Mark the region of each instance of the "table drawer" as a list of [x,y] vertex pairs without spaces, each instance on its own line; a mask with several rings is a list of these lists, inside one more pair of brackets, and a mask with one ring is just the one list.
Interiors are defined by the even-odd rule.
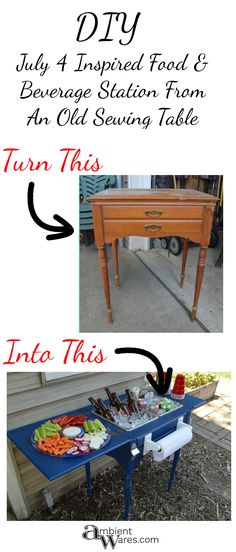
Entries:
[[104,229],[106,242],[107,241],[112,238],[114,239],[119,237],[130,236],[156,237],[171,236],[177,236],[189,238],[198,243],[201,239],[202,225],[202,221],[195,220],[163,221],[159,220],[159,221],[151,219],[151,220],[104,220]]
[[142,219],[146,218],[147,220],[152,219],[191,219],[201,220],[203,211],[202,206],[186,205],[172,205],[174,206],[159,204],[146,204],[148,205],[126,206],[119,206],[103,205],[103,215],[104,219]]

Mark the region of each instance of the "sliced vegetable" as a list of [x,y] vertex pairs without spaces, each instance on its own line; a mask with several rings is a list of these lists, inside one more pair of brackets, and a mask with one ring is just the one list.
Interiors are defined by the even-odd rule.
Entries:
[[[76,417],[74,416],[62,416],[60,418],[64,427],[63,429],[57,422],[58,418],[54,419],[54,421],[47,421],[39,427],[35,429],[33,437],[37,444],[38,450],[45,453],[60,457],[67,456],[77,456],[90,453],[99,449],[103,445],[107,438],[106,427],[98,420],[87,420],[83,415],[83,420],[82,424],[75,427],[73,424]],[[69,425],[64,426],[64,425],[69,423]]]
[[68,416],[68,415],[58,417],[53,419],[52,422],[55,424],[59,424],[60,428],[62,428],[70,426],[78,426],[83,427],[83,423],[87,418],[87,416],[81,414],[77,414],[77,415]]
[[98,450],[101,446],[103,443],[103,439],[102,439],[97,436],[95,436],[91,438],[90,444],[90,448],[95,449],[93,450]]
[[99,419],[95,419],[94,422],[95,426],[97,426],[99,430],[99,427],[101,431],[106,431],[106,428],[103,424]]
[[44,439],[48,436],[54,436],[52,435],[59,433],[57,432],[61,430],[61,428],[58,424],[54,424],[49,420],[37,428],[34,432],[34,439],[35,441],[39,441],[40,439]]
[[77,449],[78,451],[77,446],[75,446],[73,447],[68,450],[67,449],[67,454],[71,454],[77,451]]
[[79,445],[79,447],[78,447],[81,453],[86,453],[90,452],[90,447],[85,445]]
[[86,421],[83,422],[83,427],[86,433],[90,433],[90,428],[89,430],[88,422]]
[[97,431],[95,426],[93,422],[91,420],[87,420],[89,421],[85,422],[87,425],[89,429],[89,433],[95,433]]
[[34,432],[34,440],[37,441],[40,439],[39,431],[36,429]]
[[45,439],[40,439],[38,442],[38,447],[42,452],[46,452],[49,454],[55,455],[57,456],[61,456],[67,452],[67,450],[71,449],[72,441],[70,440],[66,437],[62,437],[58,434],[55,435],[50,437],[46,437]]

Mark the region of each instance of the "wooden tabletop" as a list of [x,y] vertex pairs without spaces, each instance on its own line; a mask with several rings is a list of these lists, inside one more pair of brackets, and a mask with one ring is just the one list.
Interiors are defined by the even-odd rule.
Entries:
[[110,188],[106,190],[93,195],[89,197],[89,201],[93,202],[102,203],[108,201],[164,201],[174,201],[172,202],[180,201],[193,202],[215,203],[219,200],[215,196],[191,189],[171,189],[167,188],[157,189],[158,188],[150,189],[138,189]]

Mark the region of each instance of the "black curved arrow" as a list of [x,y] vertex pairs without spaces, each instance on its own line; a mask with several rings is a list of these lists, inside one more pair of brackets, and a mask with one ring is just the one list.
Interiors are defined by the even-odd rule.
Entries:
[[138,354],[142,355],[150,359],[154,364],[157,370],[158,374],[158,384],[154,379],[151,374],[148,373],[146,376],[149,382],[158,394],[163,395],[168,391],[171,382],[173,370],[170,366],[167,370],[165,381],[164,378],[164,373],[163,368],[159,360],[155,355],[148,351],[140,348],[125,347],[123,348],[119,348],[115,349],[115,354],[131,353]]
[[29,211],[32,218],[37,225],[44,229],[56,233],[47,235],[46,238],[48,240],[52,240],[64,238],[69,236],[73,234],[74,230],[72,226],[65,219],[60,216],[56,214],[52,217],[62,225],[60,226],[55,226],[45,223],[40,219],[36,213],[34,206],[33,193],[34,195],[34,186],[35,186],[34,182],[30,182],[28,188],[28,195],[27,193],[28,205]]

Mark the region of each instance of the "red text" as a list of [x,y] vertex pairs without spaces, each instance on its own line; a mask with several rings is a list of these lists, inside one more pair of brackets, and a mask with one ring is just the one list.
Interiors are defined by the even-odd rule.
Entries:
[[37,343],[32,351],[33,352],[17,352],[17,343],[21,341],[20,339],[10,339],[6,341],[11,343],[11,347],[8,359],[2,364],[10,365],[15,364],[22,360],[27,363],[34,363],[32,364],[48,362],[48,360],[53,360],[54,358],[49,350],[44,350],[43,352],[39,350],[40,344],[41,343]]
[[[66,152],[60,169],[63,174],[65,169],[68,169],[72,172],[75,168],[79,171],[87,171],[98,172],[102,168],[97,157],[94,161],[92,153],[88,155],[88,159],[85,162],[80,159],[81,155],[81,149],[69,148],[62,148],[60,151]],[[71,157],[70,152],[76,152]]]
[[89,353],[84,351],[84,340],[72,339],[66,339],[62,341],[69,344],[68,345],[63,361],[64,364],[67,364],[67,362],[71,362],[75,363],[79,360],[82,364],[87,362],[90,363],[96,362],[95,363],[99,364],[105,361],[107,357],[104,356],[101,349],[97,350],[97,346],[95,345],[92,346],[92,350]]
[[52,165],[51,165],[46,161],[38,161],[34,162],[29,156],[28,160],[24,161],[15,160],[15,156],[13,152],[19,151],[19,148],[5,148],[3,151],[9,152],[7,159],[4,165],[4,172],[7,173],[10,169],[14,171],[20,171],[22,172],[26,170],[33,171],[38,171],[42,168],[43,170],[48,171],[51,169]]

